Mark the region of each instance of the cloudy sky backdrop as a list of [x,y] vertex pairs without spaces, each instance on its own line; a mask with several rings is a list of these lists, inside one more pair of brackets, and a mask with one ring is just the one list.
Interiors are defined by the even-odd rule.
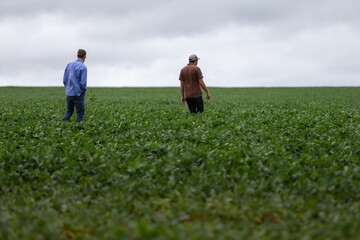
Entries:
[[44,0],[0,0],[0,86],[62,86],[62,75],[67,63],[76,59],[76,53],[79,48],[87,49],[88,86],[179,86],[178,76],[181,68],[187,64],[189,55],[195,53],[200,57],[199,66],[203,71],[205,83],[209,86],[237,87],[282,86],[360,86],[360,0],[354,0],[201,0],[73,0],[52,1]]

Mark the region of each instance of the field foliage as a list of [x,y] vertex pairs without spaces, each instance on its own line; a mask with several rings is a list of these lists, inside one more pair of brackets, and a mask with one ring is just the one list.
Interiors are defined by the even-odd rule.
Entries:
[[64,88],[0,88],[0,239],[231,239],[351,239],[360,237],[360,88],[210,88],[212,99],[205,103],[205,113],[191,116],[186,106],[180,105],[180,88],[89,88],[86,97],[85,122],[76,123],[74,115],[71,122],[63,123],[61,119],[66,109]]

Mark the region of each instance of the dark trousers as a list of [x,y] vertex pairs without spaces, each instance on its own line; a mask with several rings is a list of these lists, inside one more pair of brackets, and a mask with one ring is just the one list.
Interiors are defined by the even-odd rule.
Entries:
[[195,98],[186,98],[186,101],[190,111],[190,113],[198,113],[198,112],[202,113],[204,111],[204,107],[203,100],[202,96]]
[[77,122],[83,121],[84,120],[85,108],[85,93],[81,94],[83,95],[77,96],[68,96],[66,97],[67,103],[67,111],[63,117],[62,121],[70,121],[71,118],[74,111],[74,107],[76,107],[77,116],[76,121]]

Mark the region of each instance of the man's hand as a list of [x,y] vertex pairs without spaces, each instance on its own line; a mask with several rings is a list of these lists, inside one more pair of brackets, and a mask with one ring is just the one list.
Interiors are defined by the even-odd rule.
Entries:
[[184,105],[185,104],[186,98],[184,97],[182,97],[181,100],[182,105]]
[[211,93],[207,92],[207,100],[210,100],[210,94]]

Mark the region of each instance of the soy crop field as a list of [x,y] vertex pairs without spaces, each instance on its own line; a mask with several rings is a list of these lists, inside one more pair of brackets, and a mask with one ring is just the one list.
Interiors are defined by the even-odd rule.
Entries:
[[76,113],[70,122],[63,123],[61,119],[66,110],[65,88],[29,88],[1,87],[0,92],[0,239],[359,239],[360,232],[360,88],[209,88],[212,99],[205,102],[205,113],[191,116],[186,106],[180,104],[180,88],[89,88],[86,94],[86,107],[85,122],[75,123]]

